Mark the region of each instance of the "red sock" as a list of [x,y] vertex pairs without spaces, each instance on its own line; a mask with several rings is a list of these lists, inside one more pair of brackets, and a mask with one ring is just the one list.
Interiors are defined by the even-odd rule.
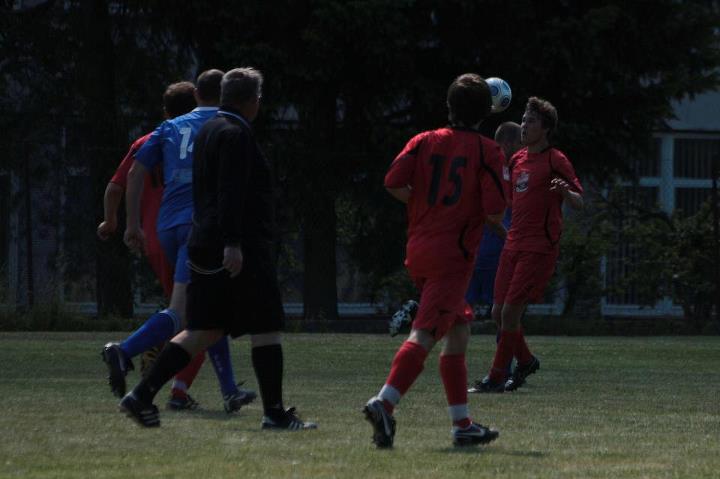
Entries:
[[205,360],[205,350],[200,353],[196,354],[188,365],[175,376],[175,379],[185,384],[186,388],[190,388],[199,371]]
[[[405,341],[400,348],[394,357],[386,383],[396,389],[402,396],[406,393],[420,374],[424,368],[424,363],[428,353],[421,345],[407,341]],[[391,414],[395,405],[385,399],[385,406]]]
[[525,365],[529,364],[532,360],[533,356],[528,347],[524,337],[524,333],[522,328],[518,328],[515,332],[515,342],[514,340],[515,348],[514,355],[519,365]]
[[465,354],[454,354],[452,355],[440,355],[439,368],[445,391],[448,403],[450,414],[453,424],[461,428],[466,428],[470,426],[471,420],[468,413],[467,402],[467,368]]
[[502,382],[505,378],[507,367],[513,356],[515,348],[515,341],[516,337],[515,332],[501,330],[499,340],[497,344],[494,358],[490,373],[490,380],[496,383]]

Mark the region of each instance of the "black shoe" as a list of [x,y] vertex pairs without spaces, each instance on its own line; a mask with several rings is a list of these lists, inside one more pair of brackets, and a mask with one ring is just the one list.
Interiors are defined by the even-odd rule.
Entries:
[[261,425],[263,429],[292,431],[317,429],[317,424],[312,422],[307,422],[300,419],[296,414],[296,409],[293,407],[286,409],[278,409],[263,416]]
[[453,443],[456,446],[465,446],[479,444],[486,444],[498,438],[499,436],[499,431],[495,430],[473,422],[468,428],[464,429],[453,427],[452,431]]
[[417,313],[420,304],[413,300],[409,300],[394,314],[389,322],[389,332],[392,337],[395,336],[403,330],[410,327]]
[[240,388],[238,387],[244,383],[242,382],[237,385],[238,389],[235,393],[224,396],[223,399],[225,412],[229,414],[240,410],[242,406],[249,404],[255,400],[257,395],[254,391]]
[[468,393],[503,393],[505,390],[505,382],[495,382],[491,380],[489,376],[485,376],[482,380],[476,381],[474,385],[468,389]]
[[107,343],[104,347],[101,356],[103,360],[106,364],[108,369],[108,381],[112,393],[117,397],[121,398],[125,396],[126,388],[126,383],[125,378],[129,370],[134,370],[134,366],[131,360],[127,358],[117,343]]
[[167,409],[172,410],[178,411],[185,410],[194,410],[199,407],[199,403],[195,400],[188,394],[183,396],[179,396],[172,395],[168,401],[166,405]]
[[363,410],[367,421],[373,426],[373,442],[379,448],[392,448],[396,429],[396,422],[393,416],[386,411],[382,399],[373,396],[367,403]]
[[514,371],[505,384],[505,391],[513,391],[521,387],[525,384],[527,377],[540,369],[540,362],[537,357],[533,356],[532,360],[527,365],[517,365]]
[[160,422],[158,408],[152,404],[147,404],[142,402],[131,393],[130,393],[121,400],[118,406],[118,409],[134,420],[140,425],[146,427],[160,427]]

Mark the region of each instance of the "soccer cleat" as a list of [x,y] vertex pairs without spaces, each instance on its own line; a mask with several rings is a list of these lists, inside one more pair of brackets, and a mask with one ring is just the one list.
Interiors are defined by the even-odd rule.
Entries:
[[468,393],[501,393],[505,391],[505,382],[493,382],[488,375],[481,380],[475,382],[474,386],[468,388]]
[[500,433],[498,431],[473,422],[470,426],[464,429],[453,427],[452,431],[453,443],[456,446],[465,446],[479,444],[486,444],[498,438]]
[[160,427],[160,422],[158,408],[152,404],[147,404],[142,402],[131,393],[128,393],[121,401],[118,406],[119,410],[135,421],[140,425],[146,427]]
[[516,365],[515,370],[505,384],[505,391],[514,391],[521,387],[525,384],[527,377],[540,369],[540,362],[537,357],[533,356],[532,360],[527,365]]
[[125,378],[129,370],[134,370],[134,366],[131,360],[127,358],[122,350],[117,343],[107,343],[104,347],[101,356],[103,360],[106,364],[108,369],[108,381],[112,393],[117,397],[121,398],[125,396],[126,388],[126,383]]
[[417,313],[420,304],[413,300],[409,300],[394,314],[389,322],[389,332],[392,337],[396,336],[404,327],[411,325]]
[[292,407],[286,410],[281,408],[269,415],[264,415],[261,423],[262,429],[294,431],[304,430],[317,429],[317,424],[312,422],[307,422],[300,419],[296,414],[296,409]]
[[[257,395],[254,391],[240,388],[238,388],[236,392],[223,397],[225,413],[231,414],[240,410],[242,406],[249,404],[256,399]],[[238,386],[243,385],[242,381]]]
[[373,397],[367,403],[363,410],[366,420],[373,426],[373,442],[379,448],[392,448],[396,429],[396,422],[393,416],[386,411],[382,400],[378,397]]
[[167,409],[176,411],[187,410],[194,410],[199,407],[199,403],[195,400],[188,394],[183,395],[185,396],[177,395],[171,395],[171,396],[166,405]]
[[164,346],[164,343],[160,345],[152,347],[152,348],[144,352],[141,357],[140,370],[142,378],[146,378],[147,375],[157,359]]

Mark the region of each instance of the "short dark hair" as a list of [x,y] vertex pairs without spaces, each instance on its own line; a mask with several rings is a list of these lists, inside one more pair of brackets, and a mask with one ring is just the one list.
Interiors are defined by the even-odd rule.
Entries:
[[488,85],[482,77],[476,74],[471,73],[467,73],[457,77],[451,84],[448,89],[447,98],[447,103],[449,110],[449,117],[451,124],[461,123],[465,126],[471,126],[485,119],[490,113],[492,104],[490,91]]
[[243,104],[249,101],[258,99],[261,95],[262,91],[263,77],[261,72],[252,67],[246,67],[232,69],[225,74],[222,80],[221,95],[221,105]]
[[196,101],[194,95],[195,87],[192,82],[184,81],[171,84],[167,87],[163,95],[163,103],[166,114],[171,118],[182,115],[191,111],[196,107]]
[[510,121],[501,124],[496,130],[494,138],[496,142],[500,144],[507,143],[516,143],[520,141],[521,133],[521,127],[517,123]]
[[558,121],[558,116],[556,108],[548,101],[538,97],[530,97],[527,102],[525,110],[527,112],[536,114],[540,119],[542,127],[548,130],[547,136],[550,137],[557,127]]
[[197,79],[197,95],[202,101],[210,103],[218,103],[220,99],[220,85],[224,74],[221,70],[215,69],[211,69],[201,73]]

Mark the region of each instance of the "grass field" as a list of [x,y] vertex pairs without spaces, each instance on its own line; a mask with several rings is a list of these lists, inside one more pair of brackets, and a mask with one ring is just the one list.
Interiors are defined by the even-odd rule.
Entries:
[[[192,389],[203,409],[189,413],[162,412],[162,428],[145,431],[115,411],[117,401],[109,393],[99,352],[104,341],[121,338],[119,333],[1,333],[0,338],[0,399],[0,478],[131,477],[207,478],[256,477],[355,477],[592,478],[720,478],[720,337],[620,338],[531,337],[529,343],[542,360],[542,369],[529,379],[529,385],[515,393],[469,397],[475,419],[500,429],[502,437],[487,447],[455,449],[451,445],[445,400],[437,370],[437,352],[429,357],[426,370],[397,411],[398,431],[394,450],[376,451],[370,440],[370,428],[359,413],[365,401],[381,387],[394,351],[403,339],[369,335],[291,334],[286,336],[286,396],[288,405],[297,405],[302,417],[319,422],[320,430],[302,433],[264,433],[258,428],[262,409],[255,403],[233,417],[224,414],[212,370],[208,362]],[[484,375],[494,348],[494,336],[474,336],[468,362],[471,378]],[[255,388],[246,339],[233,343],[236,375]],[[138,373],[130,373],[129,384],[137,382]],[[165,390],[157,397],[165,404]]]

